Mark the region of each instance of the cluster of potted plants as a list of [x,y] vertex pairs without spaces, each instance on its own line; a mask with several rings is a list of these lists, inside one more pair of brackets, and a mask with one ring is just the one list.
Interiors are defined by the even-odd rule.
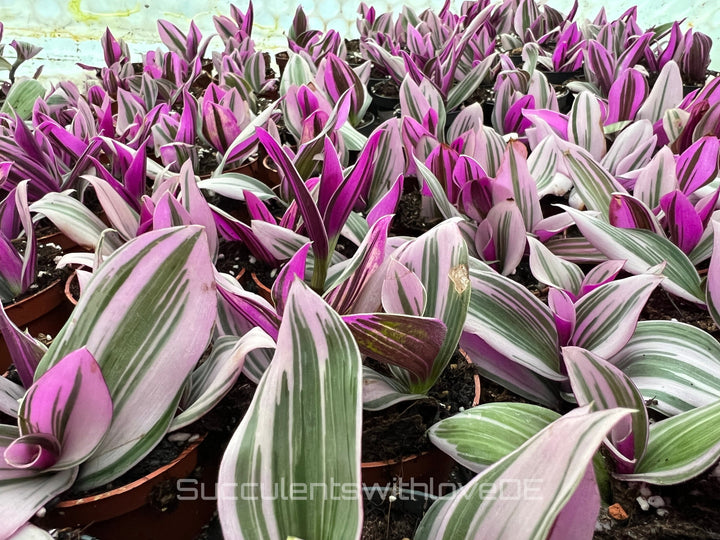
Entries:
[[[132,63],[129,45],[106,31],[102,38],[105,66],[84,66],[97,77],[83,89],[64,81],[38,96],[35,84],[13,79],[18,65],[38,51],[13,41],[17,57],[10,70],[0,122],[0,331],[14,369],[0,380],[0,539],[39,535],[73,502],[90,498],[132,469],[165,439],[185,440],[242,380],[257,386],[209,481],[216,486],[217,511],[225,538],[360,538],[363,517],[362,484],[370,478],[362,452],[363,416],[433,403],[429,441],[474,474],[462,487],[435,500],[416,528],[415,538],[591,538],[601,506],[614,503],[610,481],[670,485],[693,479],[720,459],[720,343],[706,330],[675,320],[641,320],[646,304],[663,290],[720,325],[720,78],[709,74],[710,39],[677,23],[643,30],[633,7],[613,21],[602,10],[593,21],[575,21],[576,4],[568,15],[533,0],[477,1],[452,9],[382,13],[361,3],[356,44],[331,31],[312,30],[298,7],[277,77],[266,54],[253,46],[253,5],[214,18],[220,49],[192,23],[186,33],[166,20],[157,21],[163,47]],[[58,244],[51,266],[74,269],[76,307],[55,327],[30,325],[10,311],[37,286],[38,249]],[[503,386],[521,401],[477,403],[477,395],[454,410],[436,390],[447,373],[457,369],[460,349],[484,380]],[[41,227],[54,226],[64,240],[43,241]],[[500,493],[508,485],[525,487],[523,493]],[[402,460],[389,476],[406,474]]]

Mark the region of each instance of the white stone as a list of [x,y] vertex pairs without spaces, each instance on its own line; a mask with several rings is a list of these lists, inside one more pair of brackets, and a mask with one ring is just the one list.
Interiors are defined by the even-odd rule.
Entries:
[[650,506],[657,508],[663,507],[665,506],[665,502],[663,498],[662,497],[657,495],[653,495],[647,499]]
[[182,432],[177,432],[179,433],[173,433],[168,436],[168,440],[171,442],[175,442],[179,443],[187,441],[191,438],[191,434]]
[[636,499],[636,500],[643,511],[647,511],[651,508],[648,502],[644,497],[640,496],[639,495]]

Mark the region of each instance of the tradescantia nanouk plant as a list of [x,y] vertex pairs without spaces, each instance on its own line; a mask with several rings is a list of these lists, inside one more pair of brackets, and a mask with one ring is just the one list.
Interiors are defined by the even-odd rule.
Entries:
[[[169,429],[187,381],[209,341],[216,310],[214,278],[205,233],[197,225],[150,232],[126,244],[106,260],[87,287],[72,316],[46,351],[3,318],[2,330],[10,346],[25,388],[1,378],[3,412],[17,418],[17,426],[1,425],[0,492],[0,535],[7,537],[17,530],[43,505],[72,486],[83,490],[100,486],[121,475],[151,451]],[[195,330],[186,332],[189,324]]]

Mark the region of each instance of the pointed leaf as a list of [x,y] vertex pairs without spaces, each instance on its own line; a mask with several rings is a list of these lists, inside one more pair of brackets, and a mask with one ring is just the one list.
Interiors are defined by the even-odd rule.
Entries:
[[[249,409],[226,449],[219,471],[220,482],[229,486],[225,497],[218,498],[218,510],[224,536],[236,538],[284,538],[291,536],[306,538],[359,538],[361,529],[360,460],[361,399],[360,356],[351,334],[336,314],[298,279],[291,289],[279,334],[275,356],[259,385]],[[290,486],[303,485],[327,490],[338,482],[349,490],[350,497],[266,497],[280,485]],[[246,491],[249,485],[256,496],[241,495],[240,490]],[[340,520],[331,517],[343,515]]]

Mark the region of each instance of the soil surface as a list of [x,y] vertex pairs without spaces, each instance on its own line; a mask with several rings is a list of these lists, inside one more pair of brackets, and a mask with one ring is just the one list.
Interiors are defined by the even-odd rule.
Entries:
[[[37,256],[36,279],[25,292],[20,294],[10,302],[4,302],[2,306],[7,306],[35,294],[57,280],[65,281],[71,272],[68,268],[57,269],[56,264],[63,252],[60,246],[52,243],[37,244]],[[25,239],[13,241],[13,244],[18,248],[20,253],[24,253],[25,245]]]
[[[466,362],[463,356],[457,352],[425,399],[405,401],[379,411],[363,411],[362,458],[363,462],[400,459],[406,456],[417,454],[430,449],[431,444],[426,434],[427,429],[437,422],[472,406],[475,392],[475,382],[474,377],[477,373],[475,366]],[[372,363],[372,368],[388,374],[386,367],[377,363]]]

